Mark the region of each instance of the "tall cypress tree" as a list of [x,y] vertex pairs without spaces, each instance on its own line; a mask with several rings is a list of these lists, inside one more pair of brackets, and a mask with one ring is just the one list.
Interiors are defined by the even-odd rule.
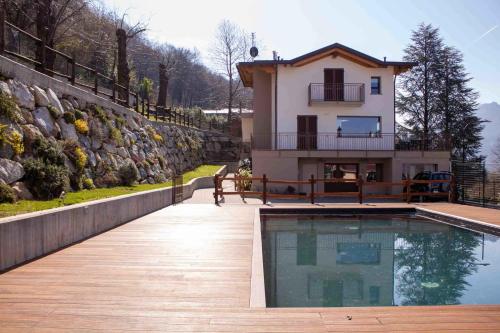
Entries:
[[424,149],[430,148],[430,142],[436,141],[447,142],[450,146],[453,157],[468,160],[476,157],[481,145],[481,132],[483,128],[482,121],[476,115],[478,93],[468,86],[471,79],[463,64],[463,56],[461,52],[452,47],[445,46],[437,28],[422,23],[412,34],[411,42],[404,51],[404,60],[419,63],[412,70],[403,74],[399,80],[396,106],[410,132],[422,140]]
[[410,44],[406,47],[405,52],[404,60],[419,63],[412,70],[404,74],[400,78],[396,104],[398,112],[402,115],[406,125],[411,128],[411,132],[422,140],[425,149],[432,139],[437,130],[436,126],[439,118],[439,94],[441,87],[440,73],[442,64],[440,55],[443,48],[443,43],[437,28],[422,23],[418,26],[417,30],[413,31]]
[[467,73],[463,64],[463,56],[461,52],[455,48],[446,46],[441,53],[442,64],[441,71],[441,83],[442,87],[439,97],[439,107],[440,113],[439,126],[442,131],[444,137],[451,145],[453,159],[467,160],[476,158],[481,145],[481,132],[484,127],[481,120],[475,115],[478,105],[477,101],[478,97],[478,93],[468,85],[472,78]]

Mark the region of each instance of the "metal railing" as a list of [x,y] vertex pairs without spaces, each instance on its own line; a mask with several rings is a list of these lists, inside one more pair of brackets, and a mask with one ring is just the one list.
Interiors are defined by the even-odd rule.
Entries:
[[337,83],[333,84],[317,83],[310,83],[308,89],[309,105],[316,102],[364,102],[365,98],[365,85],[362,83]]
[[271,150],[332,150],[355,151],[367,151],[371,150],[382,151],[394,150],[403,151],[449,151],[449,146],[445,139],[431,139],[425,140],[414,138],[405,138],[393,133],[342,134],[333,132],[331,133],[303,134],[294,132],[281,132],[276,134],[262,135],[256,135],[252,137],[252,149]]
[[500,164],[479,162],[461,161],[452,161],[452,169],[456,177],[456,186],[457,202],[464,204],[479,205],[492,208],[500,209]]
[[[71,56],[48,46],[45,41],[14,25],[6,20],[4,8],[0,6],[0,54],[10,58],[33,66],[42,73],[67,79],[71,85],[78,86],[93,92],[94,94],[110,98],[114,102],[127,107],[133,107],[139,113],[151,120],[169,122],[211,131],[225,132],[229,127],[219,123],[212,118],[208,119],[202,115],[202,110],[197,114],[191,114],[162,106],[153,105],[146,99],[141,98],[140,94],[118,83],[115,77],[111,77],[99,72],[97,68],[91,68],[77,62],[75,55]],[[53,56],[53,66],[48,66],[46,58],[49,53]]]

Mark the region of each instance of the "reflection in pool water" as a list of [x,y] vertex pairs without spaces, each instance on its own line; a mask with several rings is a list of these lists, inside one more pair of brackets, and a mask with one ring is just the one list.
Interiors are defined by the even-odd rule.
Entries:
[[468,304],[487,304],[500,303],[500,243],[495,236],[474,232],[412,216],[366,216],[356,217],[302,216],[262,216],[262,230],[266,296],[267,307],[364,306]]

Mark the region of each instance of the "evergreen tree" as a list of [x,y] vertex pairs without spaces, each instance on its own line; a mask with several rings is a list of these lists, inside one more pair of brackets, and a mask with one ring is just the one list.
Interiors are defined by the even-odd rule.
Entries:
[[396,104],[398,112],[402,115],[406,125],[411,128],[412,133],[422,140],[424,150],[428,145],[437,131],[437,127],[439,116],[439,95],[441,87],[441,82],[440,77],[442,64],[440,55],[443,49],[443,43],[437,28],[422,23],[412,34],[411,42],[404,51],[405,55],[403,59],[406,61],[419,63],[412,70],[402,75],[400,78]]
[[478,94],[475,90],[469,87],[469,83],[472,79],[466,71],[463,62],[463,55],[459,50],[445,45],[439,33],[439,29],[422,23],[412,35],[411,43],[405,50],[404,60],[419,63],[412,70],[402,75],[399,82],[399,91],[397,95],[397,110],[402,116],[406,126],[410,129],[410,133],[422,140],[424,149],[433,149],[432,144],[447,144],[452,152],[453,158],[467,160],[475,159],[481,146],[482,120],[475,116]]
[[484,127],[481,120],[474,114],[478,106],[477,99],[479,94],[467,85],[473,79],[468,75],[463,64],[463,56],[461,52],[455,48],[446,46],[441,53],[442,65],[440,74],[442,87],[439,97],[439,107],[440,113],[439,126],[443,133],[443,137],[450,143],[452,151],[452,155],[454,159],[468,160],[476,158],[481,145],[481,132]]

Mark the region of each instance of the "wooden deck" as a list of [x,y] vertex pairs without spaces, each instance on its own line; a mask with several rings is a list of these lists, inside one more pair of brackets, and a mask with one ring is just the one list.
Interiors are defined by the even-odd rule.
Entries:
[[[500,306],[379,307],[375,308],[335,308],[253,309],[249,307],[254,210],[258,205],[244,205],[183,204],[167,208],[0,275],[0,332],[64,332],[113,331],[230,332],[389,332],[500,332]],[[443,204],[425,204],[429,208],[500,225],[499,211],[466,206]]]

